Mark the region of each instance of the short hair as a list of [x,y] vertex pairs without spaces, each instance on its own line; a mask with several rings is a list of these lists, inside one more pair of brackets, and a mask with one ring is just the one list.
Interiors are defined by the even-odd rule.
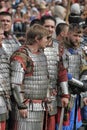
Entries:
[[83,29],[80,25],[76,24],[72,23],[74,24],[70,24],[69,27],[69,32],[82,33],[83,31]]
[[65,30],[66,27],[68,27],[70,26],[66,23],[60,23],[58,24],[57,24],[56,28],[55,32],[56,30],[56,35],[58,36],[61,32]]
[[40,20],[41,20],[41,24],[43,25],[44,24],[46,20],[50,20],[54,21],[54,22],[56,26],[56,20],[53,16],[49,15],[45,15],[43,16],[42,16]]
[[39,40],[43,38],[45,36],[49,36],[49,32],[46,28],[39,24],[35,24],[29,28],[26,33],[26,44],[31,45],[33,45],[35,41],[35,37],[39,38],[37,39]]
[[34,25],[35,24],[41,24],[41,23],[40,19],[35,19],[30,22],[30,27]]
[[6,11],[2,11],[4,12],[0,12],[0,17],[1,15],[6,16],[10,16],[12,19],[12,14]]

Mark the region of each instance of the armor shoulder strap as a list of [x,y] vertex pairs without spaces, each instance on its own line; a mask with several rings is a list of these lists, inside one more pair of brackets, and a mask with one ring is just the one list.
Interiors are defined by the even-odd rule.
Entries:
[[14,53],[13,54],[11,57],[11,61],[17,60],[16,61],[20,62],[20,63],[25,71],[26,74],[31,72],[33,68],[33,62],[31,58],[29,56],[27,51],[27,47],[26,46],[22,46],[18,49],[20,50],[18,50]]
[[68,57],[72,54],[69,53],[67,49],[65,49],[63,54],[62,57],[63,64],[65,68],[68,68]]

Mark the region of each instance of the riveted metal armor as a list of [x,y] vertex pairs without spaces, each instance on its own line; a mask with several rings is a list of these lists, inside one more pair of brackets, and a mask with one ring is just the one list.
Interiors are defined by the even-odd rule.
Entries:
[[57,77],[58,71],[58,63],[59,59],[58,52],[59,54],[58,49],[58,43],[57,42],[53,42],[53,46],[49,47],[46,47],[44,50],[44,52],[47,58],[48,66],[48,70],[50,78],[50,82],[53,88],[57,88],[57,83],[58,75]]
[[[76,52],[72,54],[73,53],[71,53],[67,50],[65,50],[64,57],[63,58],[65,59],[63,63],[64,63],[64,67],[65,65],[68,71],[68,73],[72,74],[72,77],[78,80],[80,80],[80,76],[81,72],[82,66],[84,66],[86,62],[85,61],[83,54],[83,52],[81,48],[78,48]],[[69,90],[71,94],[71,97],[70,102],[75,103],[71,101],[74,100],[75,100],[76,96],[76,94],[80,94],[82,92],[81,89],[80,90],[78,85],[80,84],[78,84],[76,88],[76,86],[72,84],[72,86],[70,83],[69,88]],[[85,79],[84,74],[81,78],[83,78],[84,76],[84,80]],[[84,95],[83,92],[82,95]],[[74,93],[74,98],[73,96]],[[73,104],[72,105],[73,107]]]
[[[58,53],[59,50],[57,41],[53,41],[53,42],[52,46],[48,47],[47,46],[44,50],[44,52],[47,58],[48,68],[49,75],[50,81],[51,86],[50,84],[51,87],[50,89],[52,92],[53,89],[57,90],[57,86],[58,72],[58,67],[59,55],[58,57],[59,51]],[[56,96],[51,96],[52,100],[51,104],[53,108],[54,109],[48,112],[50,113],[48,114],[53,115],[57,113],[57,101]]]
[[[67,69],[68,70],[68,73],[72,74],[72,77],[73,77],[79,80],[80,72],[81,70],[82,63],[83,61],[82,61],[82,50],[81,49],[77,50],[78,52],[74,54],[71,54],[68,50],[65,50],[65,52],[63,58],[64,60],[63,60],[63,63],[64,65]],[[70,92],[75,94],[76,93],[76,88],[75,89],[73,88],[70,90]],[[69,86],[69,90],[71,85]],[[75,90],[75,93],[74,90]],[[74,87],[74,86],[73,86]],[[78,91],[78,90],[77,91]]]
[[2,46],[8,57],[10,58],[10,57],[14,51],[15,51],[20,47],[18,46],[22,46],[21,45],[18,41],[15,36],[11,35],[10,34],[9,38],[5,38],[2,43]]
[[9,70],[10,68],[9,67],[9,63],[7,58],[5,57],[7,57],[5,53],[2,49],[1,47],[0,50],[0,121],[2,121],[6,120],[8,112],[7,109],[8,105],[7,102],[9,103],[10,106],[10,102],[8,102],[10,100],[6,97],[6,95],[10,96],[11,95],[10,80],[10,76],[9,78],[10,74]]
[[80,72],[80,68],[82,64],[82,60],[81,57],[82,59],[81,54],[69,54],[71,53],[66,50],[65,51],[65,54],[63,55],[66,55],[62,58],[64,58],[63,62],[64,66],[68,69],[68,73],[71,73],[74,78],[79,79]]
[[[87,69],[84,69],[80,75],[80,81],[84,82],[87,88]],[[79,95],[81,95],[81,109],[84,105],[83,100],[86,96],[87,98],[87,91],[85,92],[83,92]]]
[[[19,88],[20,86],[20,89],[16,89],[15,94],[16,94],[16,98],[18,99],[18,95],[17,93],[19,90],[19,96],[21,93],[21,91],[25,92],[24,93],[24,99],[28,99],[30,100],[26,103],[28,110],[28,114],[27,118],[24,119],[20,117],[20,115],[18,109],[16,109],[17,113],[17,117],[16,118],[18,121],[18,126],[17,130],[22,130],[26,129],[26,127],[32,130],[39,129],[37,130],[41,130],[43,127],[44,111],[46,110],[45,108],[45,104],[44,100],[47,96],[47,92],[49,85],[48,73],[47,66],[46,58],[43,52],[38,55],[34,54],[33,54],[27,49],[28,54],[29,56],[33,62],[33,71],[32,75],[26,75],[26,70],[25,72],[21,64],[21,63],[14,61],[11,62],[12,73],[11,84],[12,82],[12,87],[14,90],[16,85],[17,87],[17,83]],[[20,97],[20,101],[19,102],[23,102],[22,97],[21,99],[21,95]],[[18,78],[20,75],[20,80],[18,80]],[[22,89],[22,85],[23,85],[23,89]],[[18,102],[18,100],[16,101]]]
[[32,55],[28,50],[29,55],[34,63],[34,66],[33,71],[34,69],[33,74],[33,76],[27,77],[25,77],[24,83],[24,87],[26,92],[25,97],[31,99],[42,99],[42,100],[46,97],[47,93],[47,89],[49,84],[48,75],[47,67],[46,58],[43,54],[42,52],[40,55]]
[[68,73],[71,73],[73,77],[76,77],[74,78],[79,79],[80,71],[81,60],[81,56],[77,54],[78,55],[70,55],[66,58],[68,58]]
[[[87,87],[87,59],[86,61],[87,57],[87,47],[85,45],[84,47],[83,45],[82,50],[83,48],[84,58],[86,62],[82,62],[84,63],[82,67],[82,69],[80,75],[80,81],[82,81],[85,85],[86,89]],[[80,94],[81,96],[81,107],[85,106],[84,105],[83,100],[86,96],[87,98],[87,91],[85,92],[84,92]]]
[[1,82],[3,86],[1,86],[1,87],[5,86],[4,87],[3,89],[9,93],[10,94],[11,94],[10,83],[10,75],[9,68],[10,70],[9,66],[10,64],[7,58],[6,59],[6,55],[4,51],[0,49],[0,84]]

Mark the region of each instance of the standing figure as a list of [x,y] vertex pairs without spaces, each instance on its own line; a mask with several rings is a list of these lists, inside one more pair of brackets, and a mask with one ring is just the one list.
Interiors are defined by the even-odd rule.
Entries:
[[[12,33],[11,31],[12,27],[12,17],[10,13],[6,12],[1,12],[0,15],[0,20],[3,26],[4,36],[4,38],[2,42],[2,47],[6,54],[8,59],[8,63],[13,52],[17,50],[21,45],[17,39]],[[12,103],[11,101],[12,109],[13,110],[9,113],[11,114],[13,112],[14,113],[13,111],[14,105],[12,94],[11,92],[11,99]],[[11,124],[10,121],[9,122],[8,124],[7,122],[8,126],[9,127],[10,127]],[[12,119],[10,114],[9,116],[9,119],[10,120],[12,120],[13,116]],[[9,129],[11,128],[9,128],[7,128]]]
[[17,38],[13,35],[11,31],[12,27],[12,17],[10,13],[6,12],[1,12],[0,15],[0,20],[4,28],[4,33],[5,37],[3,41],[2,46],[8,57],[9,59],[10,57],[11,56],[13,52],[17,50],[21,44],[18,42]]
[[11,85],[13,93],[16,103],[17,107],[16,108],[16,115],[15,113],[17,123],[11,128],[14,130],[14,129],[17,130],[43,130],[44,112],[46,111],[47,101],[49,102],[49,88],[50,86],[49,81],[49,77],[47,67],[47,61],[45,56],[43,52],[43,50],[47,45],[49,41],[49,32],[42,26],[38,24],[36,24],[31,27],[28,30],[26,34],[26,45],[24,46],[22,46],[12,55],[11,60]]
[[[64,119],[61,120],[61,114],[63,106],[64,106],[61,101],[62,97],[61,99],[62,94],[61,91],[61,87],[62,87],[67,84],[66,83],[65,81],[67,81],[67,77],[68,76],[64,77],[65,73],[67,74],[66,70],[67,72],[67,70],[66,66],[62,63],[64,63],[64,58],[63,57],[65,49],[65,47],[64,40],[68,37],[69,25],[66,23],[62,22],[56,25],[56,38],[59,45],[59,55],[60,59],[58,60],[60,60],[59,65],[59,70],[60,74],[58,79],[58,83],[59,87],[58,87],[57,102],[57,108],[58,106],[56,117],[56,122],[57,123],[60,124],[60,122],[64,121],[62,120]],[[69,101],[67,105],[64,109],[66,109],[68,107]],[[56,129],[58,129],[58,128],[57,124],[56,125]],[[62,127],[63,124],[61,124],[61,127]],[[66,98],[67,98],[67,97],[65,94]],[[70,99],[69,96],[68,98]],[[68,84],[67,85],[68,87]]]
[[67,77],[67,73],[66,69],[62,66],[62,61],[60,61],[60,60],[62,56],[61,54],[61,56],[59,55],[60,49],[59,45],[56,39],[52,38],[54,33],[55,33],[56,21],[54,17],[50,16],[45,16],[41,17],[41,24],[48,30],[50,34],[49,33],[50,40],[49,44],[44,50],[44,52],[47,58],[48,65],[48,69],[50,81],[51,86],[50,90],[51,88],[51,96],[52,100],[51,104],[53,108],[53,110],[49,111],[48,115],[47,130],[55,130],[56,125],[56,121],[57,107],[57,89],[59,88],[58,84],[61,84],[61,89],[62,93],[61,97],[62,101],[62,105],[65,107],[67,106],[69,98],[68,88]]
[[0,130],[5,130],[7,126],[6,125],[6,121],[8,118],[9,110],[11,110],[10,101],[10,96],[11,92],[10,85],[10,62],[9,64],[7,56],[6,54],[2,47],[2,42],[4,38],[4,32],[2,24],[0,22]]
[[[64,61],[63,63],[64,65],[67,69],[68,73],[72,75],[75,79],[79,80],[81,69],[86,62],[85,61],[82,49],[80,46],[80,42],[82,35],[82,29],[78,26],[75,25],[75,26],[72,25],[71,27],[70,25],[68,37],[66,41],[64,38],[64,42],[66,49],[64,51],[63,60],[64,58],[63,62]],[[69,91],[71,95],[69,104],[67,108],[65,109],[64,118],[63,126],[63,130],[76,130],[80,128],[82,124],[81,118],[80,105],[81,102],[80,98],[81,98],[80,94],[82,91],[80,88],[80,84],[79,84],[76,86],[75,84],[71,84],[71,82],[69,82]],[[71,80],[69,75],[69,80],[73,81],[72,80],[72,77]],[[84,95],[84,97],[87,102],[87,99]],[[57,26],[56,35],[57,33],[58,28]]]

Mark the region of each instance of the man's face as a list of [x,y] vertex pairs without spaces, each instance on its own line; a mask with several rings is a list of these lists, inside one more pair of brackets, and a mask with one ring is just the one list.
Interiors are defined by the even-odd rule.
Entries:
[[5,33],[6,32],[9,32],[11,30],[12,22],[11,17],[9,16],[0,16],[1,21],[4,28]]
[[82,34],[80,33],[75,33],[73,31],[70,37],[70,40],[73,44],[73,46],[78,46],[81,41]]
[[0,29],[0,48],[2,45],[2,41],[4,38],[4,33],[3,29]]
[[55,31],[55,26],[56,26],[54,21],[52,20],[45,20],[45,23],[43,25],[46,29],[47,27],[47,31],[48,29],[51,37],[54,33]]
[[49,41],[49,40],[47,36],[45,36],[40,40],[39,41],[39,47],[43,49],[48,45]]

